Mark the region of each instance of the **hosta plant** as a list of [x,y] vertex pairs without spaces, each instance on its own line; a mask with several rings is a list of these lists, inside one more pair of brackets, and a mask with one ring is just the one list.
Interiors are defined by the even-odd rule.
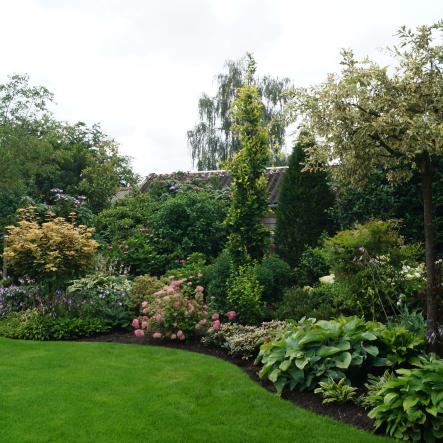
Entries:
[[344,403],[354,399],[356,394],[357,388],[351,386],[347,384],[345,379],[341,378],[337,383],[334,379],[330,378],[327,382],[319,382],[319,387],[314,390],[314,392],[323,395],[323,404],[332,403]]
[[385,327],[383,324],[376,332],[380,342],[379,346],[380,350],[380,354],[386,358],[386,366],[399,367],[414,360],[418,354],[424,351],[425,343],[425,338],[424,334],[417,334],[409,331],[403,326],[399,326]]
[[387,433],[394,438],[422,442],[434,442],[443,440],[443,361],[433,356],[419,358],[415,368],[411,369],[400,369],[396,371],[397,375],[389,379],[376,390],[368,400],[374,407],[368,414],[375,422],[376,428],[385,427]]
[[331,378],[335,380],[348,377],[352,369],[357,369],[360,374],[370,366],[383,364],[383,360],[378,359],[379,349],[375,345],[377,338],[374,332],[377,328],[377,324],[368,323],[357,317],[343,317],[336,320],[327,321],[303,320],[295,330],[290,330],[276,340],[263,344],[255,362],[263,364],[259,377],[266,377],[274,383],[278,393],[282,392],[283,388],[288,385],[290,389],[311,390],[321,381],[326,381]]

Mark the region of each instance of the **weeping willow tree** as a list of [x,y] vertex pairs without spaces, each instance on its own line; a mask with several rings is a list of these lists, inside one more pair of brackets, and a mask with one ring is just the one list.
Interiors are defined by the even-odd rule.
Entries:
[[[225,65],[226,71],[216,76],[217,88],[216,94],[212,97],[204,93],[198,101],[199,121],[192,130],[187,133],[188,140],[194,165],[200,170],[207,170],[220,168],[220,164],[231,158],[233,154],[240,150],[240,141],[233,128],[234,124],[232,112],[232,108],[238,89],[245,83],[247,76],[247,57],[236,61],[227,61]],[[270,165],[278,166],[285,163],[285,158],[282,153],[287,125],[283,110],[286,100],[285,92],[290,86],[290,80],[286,78],[281,79],[268,76],[257,78],[257,87],[262,98],[262,106],[261,122],[267,127],[268,135],[267,139],[270,153]]]

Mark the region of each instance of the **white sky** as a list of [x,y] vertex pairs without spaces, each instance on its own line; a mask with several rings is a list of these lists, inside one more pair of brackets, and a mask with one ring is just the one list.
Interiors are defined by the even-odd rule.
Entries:
[[253,52],[258,64],[258,73],[291,78],[296,86],[305,86],[325,80],[327,72],[337,72],[340,48],[353,48],[358,56],[368,55],[374,59],[383,60],[379,48],[395,42],[393,35],[402,24],[412,27],[433,23],[443,17],[443,0],[435,0],[155,0],[0,0],[0,37],[1,45],[0,82],[4,82],[9,73],[29,73],[32,84],[43,84],[55,93],[57,105],[54,112],[57,118],[70,121],[100,122],[105,131],[119,142],[121,153],[133,157],[134,170],[143,175],[152,172],[167,172],[192,169],[186,133],[198,120],[197,101],[202,92],[214,92],[216,74],[222,71],[225,60],[240,58],[247,51]]

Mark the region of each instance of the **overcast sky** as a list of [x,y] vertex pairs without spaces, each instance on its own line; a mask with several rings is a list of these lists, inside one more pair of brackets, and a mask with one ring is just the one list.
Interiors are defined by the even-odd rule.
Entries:
[[291,78],[295,85],[305,86],[325,80],[327,72],[337,72],[340,48],[353,48],[358,56],[368,55],[375,59],[384,60],[379,49],[394,42],[395,31],[404,24],[410,27],[433,23],[443,17],[443,0],[433,0],[178,0],[0,0],[0,30],[1,48],[0,81],[4,82],[9,73],[29,73],[32,83],[47,86],[56,96],[55,116],[61,120],[101,123],[103,129],[120,143],[121,152],[132,157],[134,169],[141,174],[192,169],[186,133],[198,121],[197,103],[201,92],[214,92],[214,76],[223,70],[224,60],[241,58],[247,50],[254,53],[258,66],[258,73]]

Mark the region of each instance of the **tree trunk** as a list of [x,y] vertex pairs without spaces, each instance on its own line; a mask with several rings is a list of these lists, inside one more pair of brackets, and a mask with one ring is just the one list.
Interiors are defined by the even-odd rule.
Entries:
[[436,352],[438,345],[437,301],[438,289],[438,277],[437,273],[435,248],[434,229],[432,214],[432,191],[433,171],[429,156],[426,154],[421,158],[422,192],[423,197],[424,219],[425,249],[427,282],[426,297],[427,333],[427,339],[430,350]]

